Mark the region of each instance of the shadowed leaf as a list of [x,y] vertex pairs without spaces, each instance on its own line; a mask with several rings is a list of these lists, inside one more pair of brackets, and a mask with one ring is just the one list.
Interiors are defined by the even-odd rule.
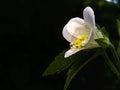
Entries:
[[[92,60],[95,59],[99,54],[100,56],[100,50],[98,49],[99,50],[95,49],[98,50],[90,57],[86,60],[81,60],[81,58],[79,58],[79,60],[74,63],[69,70],[67,74],[67,77],[66,82],[64,88],[64,90],[66,90],[71,81],[82,68],[86,65]],[[80,61],[85,61],[83,62]],[[88,52],[88,54],[89,54],[89,53]]]
[[[120,38],[120,21],[118,19],[117,21],[117,26],[119,38]],[[117,52],[120,57],[120,39],[119,41],[117,49]]]

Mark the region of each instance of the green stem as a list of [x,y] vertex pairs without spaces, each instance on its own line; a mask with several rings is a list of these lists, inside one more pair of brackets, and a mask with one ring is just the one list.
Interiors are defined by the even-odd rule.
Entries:
[[115,62],[120,73],[120,60],[117,52],[116,51],[114,46],[112,45],[114,44],[110,44],[110,49],[115,59]]
[[103,56],[105,60],[105,61],[107,64],[111,69],[114,73],[115,75],[116,73],[116,75],[120,81],[120,73],[112,62],[105,51],[104,50]]
[[118,45],[117,52],[120,59],[120,40]]

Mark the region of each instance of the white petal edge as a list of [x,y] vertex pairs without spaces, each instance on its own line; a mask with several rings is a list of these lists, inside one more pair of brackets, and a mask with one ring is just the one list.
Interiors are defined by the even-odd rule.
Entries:
[[[76,23],[77,23],[78,26],[79,24],[82,25],[84,24],[84,20],[78,17],[76,17],[71,19],[70,19],[66,25],[64,27],[62,33],[63,37],[69,42],[71,42],[75,40],[76,39],[75,35],[74,35],[71,33],[69,31],[67,27],[69,27],[69,24],[71,28],[71,22]],[[73,30],[74,32],[74,27]]]
[[63,29],[62,34],[65,39],[69,42],[71,42],[75,40],[76,38],[69,33],[66,27],[66,25]]
[[94,41],[94,36],[93,31],[94,33],[94,29],[95,28],[91,27],[90,32],[88,39],[85,44],[85,48],[86,47],[88,46],[90,42]]
[[77,38],[78,38],[82,35],[87,34],[89,34],[90,30],[88,28],[87,29],[85,25],[82,25],[78,23],[74,22],[70,22],[65,26],[67,27],[67,31],[73,36]]
[[95,17],[94,12],[92,8],[88,6],[89,7],[87,7],[83,10],[83,14],[85,23],[88,23],[92,25],[93,26],[95,26]]
[[82,18],[76,17],[71,19],[70,18],[69,22],[73,22],[78,23],[82,25],[84,25],[84,20]]
[[82,48],[82,49],[73,50],[69,49],[69,50],[65,52],[64,58],[70,57],[72,55],[86,48]]
[[85,48],[91,48],[100,47],[96,41],[95,40],[95,39],[102,38],[103,38],[103,36],[101,32],[97,29],[97,27],[94,28],[93,26],[91,29],[91,33],[90,34],[87,42],[86,43]]

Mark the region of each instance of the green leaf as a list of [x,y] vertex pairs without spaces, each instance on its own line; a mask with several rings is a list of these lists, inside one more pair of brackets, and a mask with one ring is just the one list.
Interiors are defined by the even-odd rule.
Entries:
[[81,54],[82,56],[83,51],[80,52],[75,54],[76,55],[73,55],[67,58],[64,58],[64,53],[69,49],[66,49],[62,51],[59,55],[55,57],[55,61],[54,59],[53,61],[48,67],[43,74],[43,76],[51,75],[56,74],[58,74],[69,67],[71,64],[77,60],[77,57],[78,59]]
[[102,33],[103,37],[109,37],[109,35],[106,29],[104,28],[106,27],[100,27],[97,23],[96,25],[97,27],[100,32]]
[[102,32],[103,38],[100,38],[94,40],[103,48],[109,47],[108,46],[110,43],[109,39],[109,35],[104,27],[101,28],[99,27],[101,34]]
[[120,73],[116,67],[110,59],[106,52],[104,50],[103,52],[103,56],[105,59],[106,64],[109,66],[109,67],[114,73],[118,78],[120,81]]
[[120,59],[118,54],[116,50],[114,45],[111,43],[110,42],[109,49],[110,49],[113,56],[115,60],[116,65],[119,71],[120,71]]
[[117,47],[117,52],[120,58],[120,42],[119,40],[118,49]]
[[117,27],[119,38],[120,36],[120,20],[117,20]]
[[104,48],[108,47],[110,43],[108,39],[104,38],[100,38],[95,40],[102,48]]
[[107,31],[106,31],[105,27],[102,27],[103,28],[100,28],[101,33],[102,32],[104,38],[107,37],[108,39],[109,35]]
[[[120,38],[120,20],[117,20],[117,27],[119,38]],[[117,52],[120,57],[120,40],[119,41],[117,49]]]
[[[79,58],[79,60],[74,63],[69,70],[67,74],[67,77],[66,82],[64,88],[64,90],[66,90],[71,81],[82,68],[86,65],[92,60],[95,59],[99,54],[100,56],[100,49],[97,50],[98,49],[94,49],[96,50],[98,51],[94,52],[94,54],[86,60],[80,60],[83,58]],[[86,54],[89,55],[89,53],[92,53],[90,52]],[[83,62],[80,61],[85,61]],[[85,58],[84,57],[84,59],[85,59]]]

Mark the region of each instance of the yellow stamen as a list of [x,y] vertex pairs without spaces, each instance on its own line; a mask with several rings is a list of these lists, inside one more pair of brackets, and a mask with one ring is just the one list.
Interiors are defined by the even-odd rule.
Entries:
[[85,44],[88,38],[88,35],[83,35],[81,36],[75,40],[75,41],[71,43],[71,49],[75,50],[78,49],[79,49],[85,46]]

